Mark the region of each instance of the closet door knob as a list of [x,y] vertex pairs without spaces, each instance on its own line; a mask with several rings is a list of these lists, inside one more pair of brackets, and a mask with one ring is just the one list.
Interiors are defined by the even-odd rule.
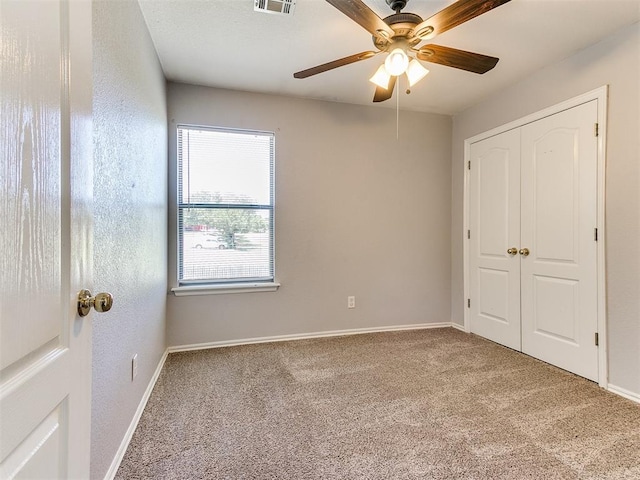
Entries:
[[507,253],[512,256],[516,255],[518,253],[518,249],[516,247],[512,247],[507,250]]
[[529,255],[530,253],[529,249],[527,248],[523,248],[519,250],[520,255],[524,256],[525,257]]

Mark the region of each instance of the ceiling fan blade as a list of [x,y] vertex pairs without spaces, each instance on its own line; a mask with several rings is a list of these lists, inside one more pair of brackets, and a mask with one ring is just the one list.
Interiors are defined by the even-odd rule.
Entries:
[[393,92],[396,82],[397,76],[391,76],[388,88],[387,89],[377,86],[374,95],[373,102],[380,102],[385,101],[392,97]]
[[360,25],[371,34],[384,40],[389,40],[395,33],[379,16],[360,0],[325,0],[339,10],[344,14]]
[[[510,1],[511,0],[459,0],[454,3],[419,24],[413,29],[416,35],[422,38],[431,38],[455,27]],[[432,31],[429,27],[432,27]]]
[[499,60],[498,58],[448,47],[431,44],[421,47],[417,52],[417,58],[424,61],[443,65],[464,70],[475,73],[483,74],[495,67]]
[[370,58],[378,53],[373,51],[366,51],[323,64],[301,71],[294,73],[294,78],[305,78],[333,69],[363,60]]

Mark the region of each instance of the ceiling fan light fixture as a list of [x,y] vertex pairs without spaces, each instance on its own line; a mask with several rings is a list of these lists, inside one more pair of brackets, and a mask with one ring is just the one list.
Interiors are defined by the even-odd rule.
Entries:
[[374,74],[369,80],[373,83],[382,88],[388,89],[391,76],[387,71],[383,63],[377,70]]
[[385,64],[387,72],[391,75],[398,76],[405,72],[409,64],[409,59],[406,53],[402,48],[396,48],[391,51],[385,60]]
[[407,67],[406,74],[409,82],[409,86],[413,86],[428,74],[429,70],[422,66],[422,64],[416,59],[412,59]]

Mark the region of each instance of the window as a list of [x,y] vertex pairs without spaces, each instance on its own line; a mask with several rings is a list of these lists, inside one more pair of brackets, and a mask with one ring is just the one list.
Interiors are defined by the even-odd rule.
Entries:
[[274,160],[275,140],[274,133],[179,125],[177,131],[178,209],[178,279],[180,286],[214,284],[274,282]]

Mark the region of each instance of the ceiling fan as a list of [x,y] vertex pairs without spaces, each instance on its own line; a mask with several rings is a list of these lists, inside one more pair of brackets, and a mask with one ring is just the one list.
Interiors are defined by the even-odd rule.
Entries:
[[294,78],[306,78],[339,67],[367,59],[384,52],[388,53],[387,58],[370,80],[377,85],[373,101],[380,102],[391,98],[397,77],[405,72],[411,87],[429,72],[418,60],[444,65],[476,73],[483,74],[495,67],[499,59],[481,54],[433,44],[424,45],[418,48],[419,44],[510,1],[511,0],[459,0],[424,21],[418,14],[402,12],[409,0],[384,0],[395,13],[383,19],[360,0],[325,0],[372,34],[374,45],[378,51],[365,51],[294,73]]

